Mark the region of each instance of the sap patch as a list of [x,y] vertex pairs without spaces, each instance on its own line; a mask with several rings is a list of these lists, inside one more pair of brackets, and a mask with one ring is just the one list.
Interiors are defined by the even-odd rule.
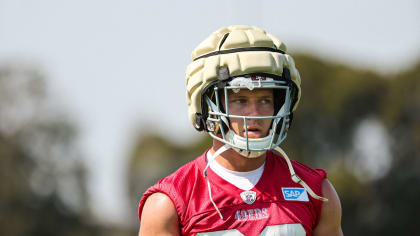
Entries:
[[285,200],[292,201],[309,201],[307,191],[303,188],[290,187],[288,188],[283,187],[282,190],[283,196]]

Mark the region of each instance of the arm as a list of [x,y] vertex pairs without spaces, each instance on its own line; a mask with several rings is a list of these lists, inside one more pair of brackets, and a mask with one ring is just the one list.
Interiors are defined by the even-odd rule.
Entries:
[[324,202],[322,207],[320,219],[318,224],[314,230],[313,235],[316,236],[344,236],[341,227],[341,206],[339,198],[332,184],[327,180],[329,179],[324,179],[322,185],[322,191],[324,196],[330,200],[328,202]]
[[148,197],[143,208],[141,215],[141,220],[140,225],[139,236],[157,235],[170,236],[176,236],[180,235],[179,231],[178,220],[178,216],[174,205],[168,196],[162,193],[154,193]]

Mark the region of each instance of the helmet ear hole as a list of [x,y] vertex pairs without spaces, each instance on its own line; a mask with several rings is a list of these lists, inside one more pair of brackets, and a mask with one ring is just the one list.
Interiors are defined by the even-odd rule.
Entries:
[[194,127],[195,127],[197,131],[203,131],[205,128],[205,124],[202,114],[198,113],[196,113],[195,116],[195,123]]

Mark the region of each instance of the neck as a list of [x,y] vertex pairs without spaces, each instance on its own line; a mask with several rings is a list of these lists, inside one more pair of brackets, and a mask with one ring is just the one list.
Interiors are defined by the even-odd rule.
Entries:
[[[255,158],[248,158],[241,155],[231,148],[226,151],[222,153],[217,157],[215,161],[225,168],[234,171],[245,172],[254,170],[260,167],[265,162],[266,158],[266,153],[260,156]],[[225,144],[217,140],[213,140],[213,145],[210,151],[213,155],[218,149]]]

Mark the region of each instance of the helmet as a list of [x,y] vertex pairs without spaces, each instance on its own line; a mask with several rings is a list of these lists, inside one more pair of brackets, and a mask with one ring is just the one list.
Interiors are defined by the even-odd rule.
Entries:
[[[245,26],[230,26],[219,30],[213,33],[192,52],[192,63],[188,65],[186,73],[187,98],[189,118],[195,128],[199,131],[206,131],[214,138],[228,145],[245,157],[257,157],[267,151],[276,148],[285,138],[292,119],[292,112],[297,108],[301,94],[300,77],[292,57],[286,54],[286,45],[272,35],[257,27]],[[227,104],[228,90],[236,91],[240,89],[274,89],[274,114],[270,116],[261,116],[255,117],[230,114]],[[271,129],[265,138],[248,138],[248,130],[245,137],[237,135],[230,127],[229,118],[243,119],[244,124],[251,119],[272,119]]]

